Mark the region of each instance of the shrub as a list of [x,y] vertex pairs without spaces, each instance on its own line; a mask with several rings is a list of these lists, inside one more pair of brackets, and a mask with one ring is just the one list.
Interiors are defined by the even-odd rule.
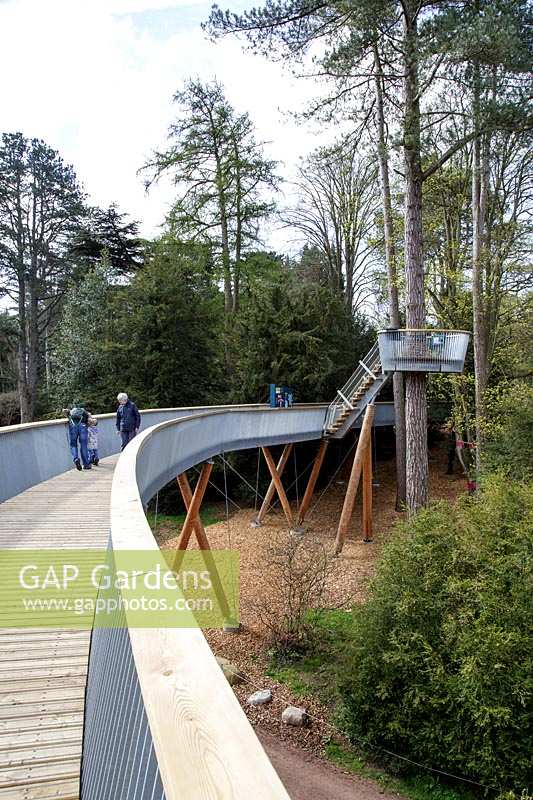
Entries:
[[309,636],[313,626],[309,614],[311,609],[322,604],[326,589],[326,584],[331,563],[331,557],[321,543],[291,534],[284,542],[271,544],[266,555],[268,581],[270,586],[270,592],[258,592],[252,603],[253,610],[258,620],[268,632],[270,642],[277,659],[281,661],[296,653],[304,651],[309,644]]
[[533,651],[531,635],[532,601],[533,486],[506,482],[499,474],[489,478],[480,497],[474,500],[466,498],[454,508],[444,503],[421,511],[400,529],[384,549],[368,601],[353,614],[353,625],[347,637],[346,655],[338,674],[347,734],[355,741],[363,740],[431,766],[500,788],[520,789],[528,784],[533,774],[531,715]]
[[533,387],[517,382],[505,388],[505,393],[493,401],[489,397],[489,421],[487,425],[487,440],[484,456],[484,465],[488,470],[503,469],[512,477],[519,479],[533,476],[533,461],[531,457],[533,450]]

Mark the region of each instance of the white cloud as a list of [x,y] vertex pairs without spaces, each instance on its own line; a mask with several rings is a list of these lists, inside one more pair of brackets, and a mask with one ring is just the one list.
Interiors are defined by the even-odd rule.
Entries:
[[0,104],[3,130],[21,130],[25,135],[42,137],[73,164],[93,202],[105,206],[114,202],[141,222],[144,235],[155,233],[173,196],[168,182],[146,196],[137,171],[154,148],[164,146],[167,130],[173,114],[171,97],[187,76],[198,76],[205,80],[216,76],[225,85],[228,97],[238,111],[249,111],[257,127],[258,137],[270,141],[269,155],[290,165],[317,143],[301,129],[283,119],[279,108],[293,109],[301,105],[302,97],[311,91],[307,83],[291,81],[277,65],[242,51],[241,44],[228,38],[216,45],[208,41],[199,27],[179,11],[156,16],[157,26],[149,25],[151,14],[139,18],[130,14],[184,6],[206,7],[202,19],[208,16],[210,3],[203,0],[91,0],[11,0],[0,5]]

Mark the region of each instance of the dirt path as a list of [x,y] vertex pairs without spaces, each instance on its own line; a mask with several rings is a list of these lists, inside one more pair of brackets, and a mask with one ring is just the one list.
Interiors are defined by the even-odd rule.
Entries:
[[394,800],[401,795],[386,793],[379,789],[379,785],[373,781],[344,773],[331,764],[286,742],[281,742],[275,735],[256,727],[256,733],[292,800]]

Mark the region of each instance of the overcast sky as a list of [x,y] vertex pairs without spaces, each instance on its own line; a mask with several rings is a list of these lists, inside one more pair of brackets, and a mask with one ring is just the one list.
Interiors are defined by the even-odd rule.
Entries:
[[[168,183],[146,195],[136,172],[153,148],[164,146],[167,129],[173,115],[171,97],[188,76],[209,80],[216,76],[225,86],[228,98],[238,111],[248,111],[255,123],[259,139],[269,140],[268,155],[286,163],[285,174],[289,174],[297,159],[319,143],[312,134],[293,123],[283,112],[302,106],[312,89],[307,81],[293,80],[279,66],[244,51],[241,43],[230,38],[216,44],[209,42],[199,25],[208,18],[211,3],[198,0],[0,0],[0,99],[1,131],[20,131],[26,136],[43,138],[73,165],[92,202],[105,208],[113,202],[140,222],[143,236],[156,234],[173,194]],[[273,231],[268,245],[283,248],[288,234]],[[227,0],[231,8],[237,10],[254,5],[250,0]]]

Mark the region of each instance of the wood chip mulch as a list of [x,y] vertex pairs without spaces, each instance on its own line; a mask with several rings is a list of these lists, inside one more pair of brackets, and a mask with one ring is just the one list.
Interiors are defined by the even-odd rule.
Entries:
[[[267,676],[270,643],[256,611],[257,598],[261,596],[263,607],[276,603],[276,583],[269,569],[273,545],[283,546],[289,536],[286,520],[278,507],[268,514],[261,528],[251,528],[250,524],[255,515],[253,508],[239,511],[231,515],[229,522],[225,520],[208,527],[207,533],[212,549],[232,548],[240,551],[240,585],[241,631],[235,635],[218,630],[207,631],[206,636],[215,654],[228,658],[246,678],[246,682],[235,687],[235,692],[252,725],[258,725],[281,738],[318,754],[323,750],[324,742],[333,736],[328,720],[332,711],[312,696],[293,696],[288,688],[277,683]],[[376,464],[374,474],[374,541],[370,545],[362,542],[361,525],[361,489],[352,519],[352,530],[339,557],[331,558],[323,607],[346,607],[362,601],[382,545],[392,535],[395,523],[405,515],[395,511],[395,470],[394,459]],[[333,546],[350,468],[348,463],[314,509],[313,503],[305,524],[305,539],[333,554]],[[430,451],[430,497],[452,503],[467,489],[462,475],[446,475],[446,450],[443,446]],[[281,723],[281,712],[289,704],[305,708],[313,718],[308,728],[294,728]],[[246,704],[246,698],[255,691],[268,688],[273,691],[273,703],[256,708]],[[165,548],[177,547],[177,537],[169,538],[163,526],[159,532]]]

